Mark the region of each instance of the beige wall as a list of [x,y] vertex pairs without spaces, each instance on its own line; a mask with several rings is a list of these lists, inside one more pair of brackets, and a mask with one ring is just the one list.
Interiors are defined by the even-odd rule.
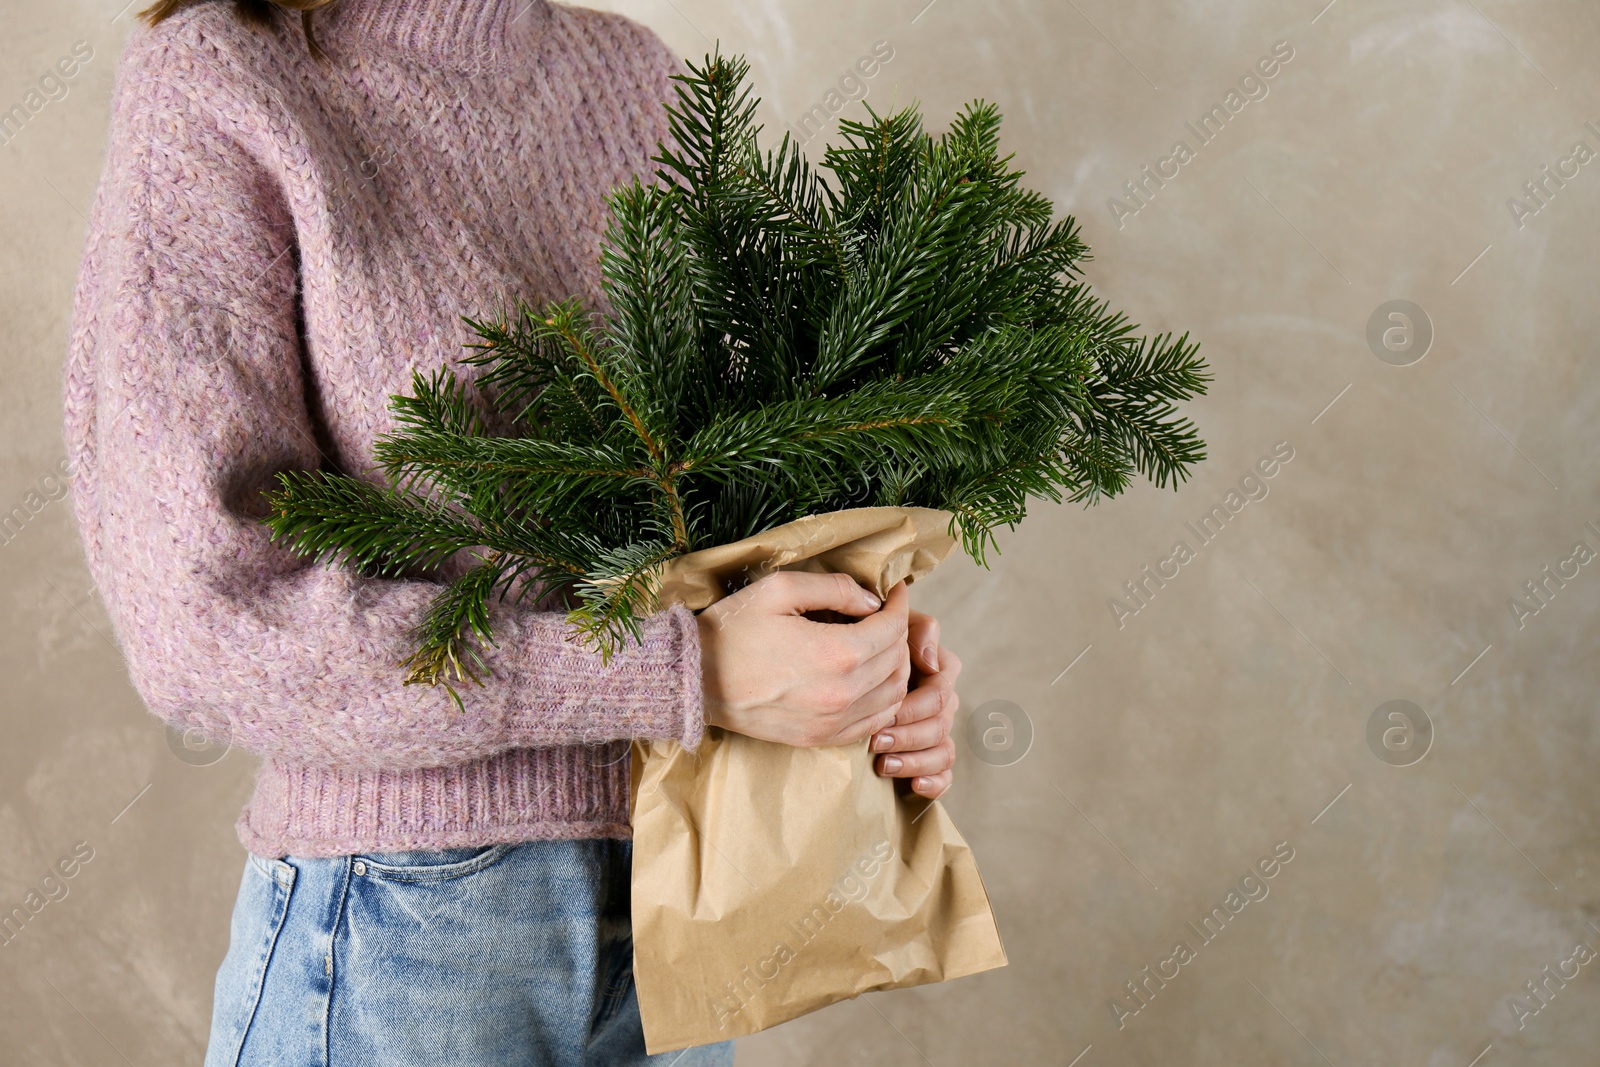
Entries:
[[[917,590],[965,661],[964,709],[1010,700],[1036,734],[1020,762],[990,766],[966,748],[948,805],[978,852],[1012,961],[1006,970],[922,990],[871,995],[744,1042],[740,1064],[1428,1064],[1579,1064],[1600,1042],[1600,966],[1586,966],[1519,1030],[1507,1000],[1582,942],[1600,950],[1600,867],[1594,729],[1600,564],[1588,565],[1520,628],[1507,602],[1600,528],[1594,243],[1600,218],[1600,162],[1588,164],[1520,227],[1506,202],[1581,139],[1600,151],[1597,13],[1581,0],[1335,1],[1177,0],[909,0],[864,4],[763,0],[610,0],[696,56],[713,36],[753,59],[773,132],[796,120],[881,39],[895,55],[869,86],[874,105],[919,98],[934,124],[979,94],[1003,106],[1006,142],[1040,187],[1083,222],[1094,285],[1152,330],[1191,330],[1219,375],[1211,396],[1192,408],[1213,456],[1178,493],[1142,487],[1106,507],[1039,508],[986,573],[958,559]],[[61,454],[58,394],[70,293],[102,145],[114,59],[129,22],[112,0],[7,6],[0,105],[10,106],[80,39],[95,50],[83,71],[0,152],[6,307],[0,505],[42,505],[1,547],[5,731],[0,756],[0,912],[18,905],[75,846],[94,856],[0,953],[0,1061],[19,1064],[198,1063],[241,856],[231,828],[253,768],[243,753],[179,758],[131,689],[83,566],[68,506],[49,500]],[[1106,202],[1177,139],[1280,39],[1294,58],[1142,208],[1118,224]],[[1280,441],[1294,457],[1134,615],[1119,621],[1107,602],[1159,561]],[[1424,359],[1403,368],[1379,360],[1365,337],[1374,310],[1398,298],[1423,307],[1436,335]],[[1432,722],[1432,750],[1411,767],[1384,763],[1365,739],[1372,714],[1389,700],[1411,700]],[[1210,945],[1187,930],[1282,841],[1294,856]],[[1119,1030],[1109,1001],[1183,939],[1195,956]]]

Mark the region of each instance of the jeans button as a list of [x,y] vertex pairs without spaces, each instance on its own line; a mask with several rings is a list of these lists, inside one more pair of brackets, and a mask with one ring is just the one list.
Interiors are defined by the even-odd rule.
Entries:
[[367,871],[367,867],[365,863],[361,861],[356,861],[353,866],[353,870],[356,875],[361,876],[365,875]]

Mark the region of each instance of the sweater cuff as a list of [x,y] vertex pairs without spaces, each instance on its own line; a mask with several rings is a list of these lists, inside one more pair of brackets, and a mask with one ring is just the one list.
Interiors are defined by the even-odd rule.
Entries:
[[528,698],[516,700],[504,725],[512,747],[538,747],[567,744],[596,744],[624,740],[676,740],[689,750],[697,749],[705,732],[700,631],[694,613],[678,603],[642,620],[641,641],[627,636],[607,667],[601,664],[600,656],[571,635],[563,621],[534,628],[530,620],[510,620],[497,627],[497,634],[508,647],[526,646],[512,672],[507,692],[527,692]]
[[679,673],[679,711],[682,725],[677,739],[686,749],[693,751],[698,748],[705,732],[701,638],[696,615],[682,604],[673,604],[665,612],[673,622],[679,653],[676,662]]

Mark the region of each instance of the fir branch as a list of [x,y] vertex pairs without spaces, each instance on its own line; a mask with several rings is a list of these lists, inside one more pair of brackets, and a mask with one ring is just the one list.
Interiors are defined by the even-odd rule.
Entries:
[[603,663],[608,663],[627,636],[639,640],[641,617],[649,613],[656,590],[659,565],[683,552],[674,539],[665,538],[629,544],[603,553],[576,590],[582,603],[568,614],[568,623],[583,640],[601,653]]
[[575,321],[576,315],[573,304],[556,309],[544,323],[563,340],[582,363],[592,377],[627,420],[652,457],[658,461],[666,455],[662,443],[646,425],[637,405],[631,401],[620,386],[606,370],[597,354],[593,340]]
[[[477,671],[493,675],[473,641],[493,646],[489,601],[502,584],[514,562],[499,554],[494,554],[447,586],[434,600],[413,633],[418,649],[399,663],[407,671],[402,684],[443,685],[458,709],[464,711],[464,705],[450,680],[482,684]],[[470,664],[463,662],[463,655],[471,660]]]
[[319,562],[341,563],[360,572],[395,578],[416,567],[433,568],[460,550],[481,544],[482,533],[472,521],[438,504],[399,488],[386,488],[347,476],[317,470],[278,472],[279,491],[267,494],[270,512],[264,520],[274,535],[296,553]]
[[546,313],[540,314],[519,299],[512,308],[487,321],[464,317],[464,322],[482,339],[467,346],[474,354],[458,359],[464,366],[486,366],[473,383],[481,390],[501,389],[493,399],[494,406],[503,411],[527,433],[554,439],[585,433],[600,437],[608,430],[599,412],[604,401],[591,378],[575,373],[574,361],[568,345],[544,323],[564,315],[577,319],[584,314],[581,302],[574,299],[552,305]]

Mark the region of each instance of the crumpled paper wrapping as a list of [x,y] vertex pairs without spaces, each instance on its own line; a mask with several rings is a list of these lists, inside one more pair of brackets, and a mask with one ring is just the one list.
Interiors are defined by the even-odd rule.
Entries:
[[[938,982],[1002,966],[1007,962],[987,896],[970,850],[942,807],[875,773],[867,741],[829,748],[793,748],[710,727],[699,749],[691,754],[673,741],[635,741],[632,776],[634,976],[648,1052],[652,1055],[754,1033],[864,992]],[[661,572],[660,601],[701,609],[741,586],[777,569],[846,573],[882,597],[902,579],[912,582],[930,572],[953,548],[948,511],[877,506],[807,517],[746,539],[674,558]]]

